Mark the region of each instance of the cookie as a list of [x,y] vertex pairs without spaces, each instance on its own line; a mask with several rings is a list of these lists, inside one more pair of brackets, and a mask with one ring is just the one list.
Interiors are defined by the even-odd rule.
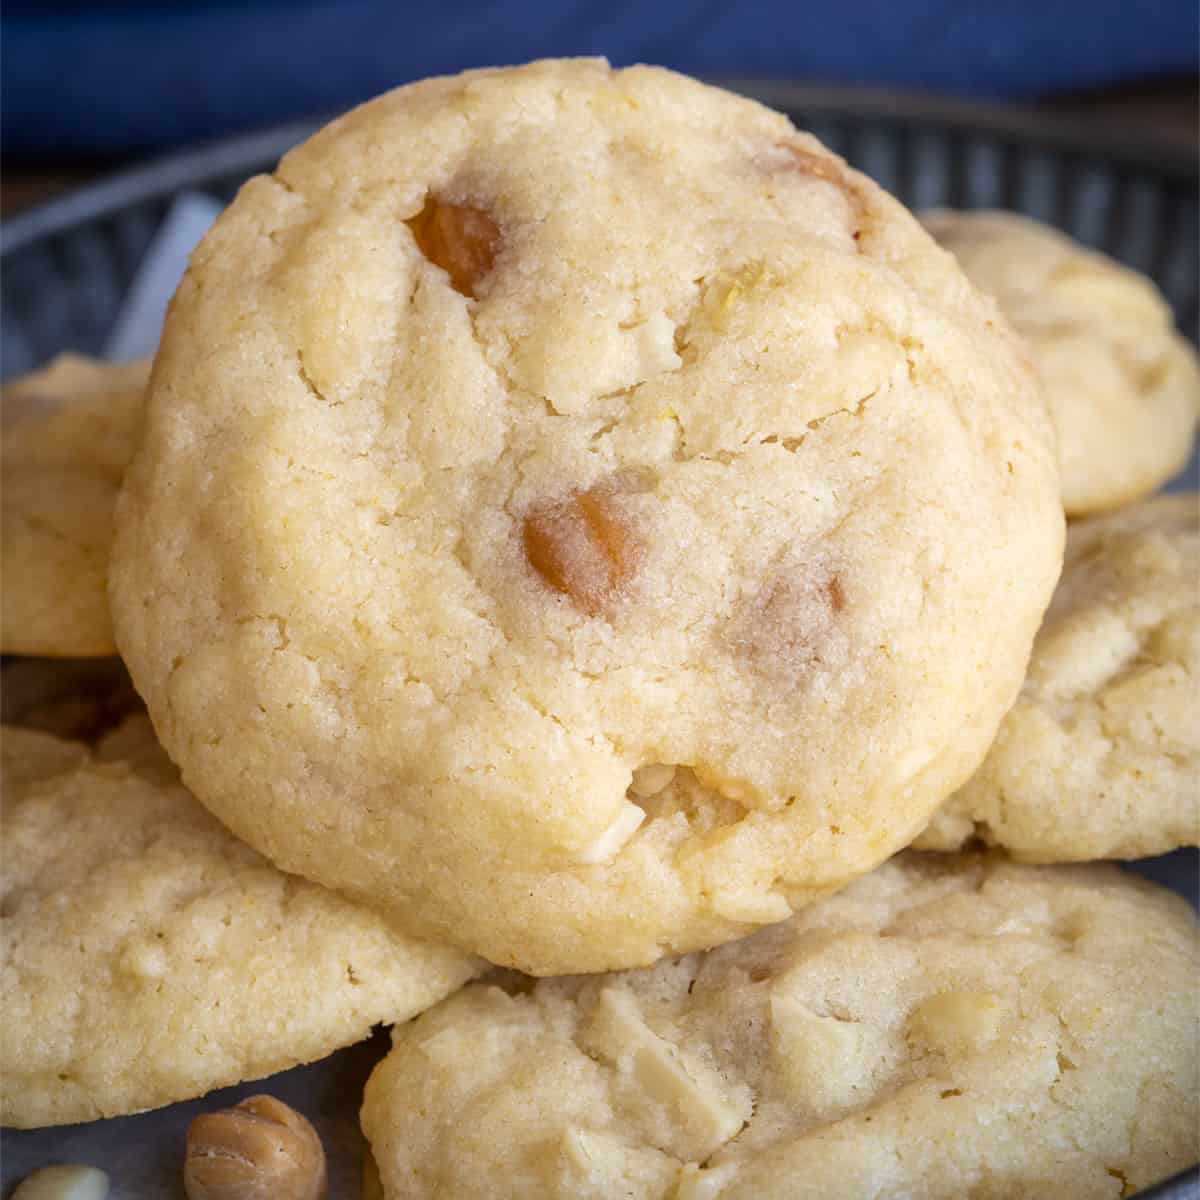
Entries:
[[283,874],[233,837],[179,784],[145,717],[132,717],[95,750],[36,731],[5,727],[1,744],[4,800],[0,941],[5,1019],[0,1025],[0,1119],[5,1126],[32,1127],[73,1123],[153,1108],[317,1058],[366,1036],[378,1022],[403,1020],[452,992],[475,972],[475,964],[455,950],[411,941],[382,918],[307,881]]
[[1194,916],[1183,899],[1109,866],[1033,868],[995,858],[903,855],[838,895],[744,941],[635,972],[500,986],[473,985],[393,1034],[393,1049],[368,1081],[361,1117],[388,1198],[626,1197],[630,1200],[798,1200],[803,1197],[1120,1197],[1190,1165],[1199,1155],[1195,1019],[1200,961]]
[[244,188],[199,248],[171,308],[149,396],[146,434],[120,501],[110,589],[120,648],[171,754],[201,801],[280,866],[403,913],[413,929],[538,974],[628,966],[739,936],[864,873],[918,832],[935,806],[975,769],[1013,697],[1060,562],[1062,522],[1052,429],[1029,366],[1001,318],[901,206],[775,112],[666,71],[575,60],[433,80],[391,92],[335,122]]
[[106,579],[115,499],[140,426],[142,397],[150,365],[145,361],[115,366],[74,355],[60,355],[45,369],[13,382],[2,391],[3,435],[0,445],[0,552],[4,561],[0,582],[0,648],[4,653],[67,657],[91,657],[115,654],[106,596]]
[[1046,862],[1149,856],[1200,843],[1200,724],[1197,720],[1200,652],[1200,499],[1194,493],[1158,497],[1125,510],[1070,525],[1062,579],[1037,639],[1021,695],[1002,723],[996,742],[978,773],[937,813],[916,844],[929,849],[955,849],[974,838],[998,845],[1022,860]]
[[1010,213],[937,211],[922,215],[927,229],[956,256],[971,281],[996,298],[1011,323],[1028,340],[1059,430],[1063,502],[1069,516],[1112,510],[1151,494],[1187,463],[1200,410],[1200,368],[1193,348],[1175,332],[1170,308],[1151,280],[1033,220]]

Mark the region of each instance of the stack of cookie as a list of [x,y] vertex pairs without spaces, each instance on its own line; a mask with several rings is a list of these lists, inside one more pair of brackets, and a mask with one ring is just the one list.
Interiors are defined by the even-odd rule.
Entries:
[[[4,1122],[25,1126],[91,1119],[167,1104],[361,1039],[375,1022],[396,1023],[362,1122],[387,1200],[401,1197],[1123,1196],[1197,1159],[1196,921],[1181,900],[1111,866],[1017,865],[1131,856],[1197,843],[1200,534],[1194,497],[1145,500],[1187,458],[1200,396],[1196,362],[1147,281],[1010,217],[930,217],[952,256],[897,202],[780,115],[660,69],[565,61],[431,80],[383,96],[336,121],[250,182],[194,253],[145,388],[74,360],[5,398],[79,397],[52,416],[26,409],[6,443],[4,650],[74,656],[117,646],[146,707],[94,744],[10,730],[4,748]],[[267,1170],[242,1144],[196,1150]],[[88,525],[59,517],[57,495],[88,508]]]

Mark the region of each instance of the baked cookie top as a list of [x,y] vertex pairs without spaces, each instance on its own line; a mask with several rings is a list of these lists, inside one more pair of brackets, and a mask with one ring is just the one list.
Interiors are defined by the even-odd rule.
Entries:
[[0,954],[5,1018],[0,1024],[0,1122],[25,1128],[78,1122],[156,1107],[317,1058],[368,1035],[375,1023],[405,1019],[453,991],[474,973],[475,963],[452,949],[415,942],[369,911],[306,881],[283,874],[229,834],[180,784],[144,717],[133,717],[92,750],[44,733],[5,726],[0,751],[5,809],[0,834]]
[[1200,410],[1200,370],[1193,348],[1175,332],[1171,310],[1150,279],[1034,220],[1011,213],[935,211],[921,216],[927,228],[955,256],[971,281],[996,298],[1007,317],[1029,343],[1058,427],[1064,507],[1071,517],[1112,509],[1149,495],[1187,463]]
[[1200,676],[1200,498],[1193,493],[1157,497],[1130,508],[1069,526],[1063,575],[1035,644],[1025,684],[980,771],[937,813],[916,844],[924,849],[953,849],[976,837],[1027,861],[1065,861],[1153,855],[1200,842],[1200,722],[1197,717]]
[[1013,696],[1061,559],[1061,511],[1052,430],[1029,366],[1000,317],[902,207],[775,112],[667,71],[574,60],[431,80],[387,94],[335,122],[244,188],[199,248],[171,309],[151,388],[146,437],[121,500],[110,592],[123,656],[189,786],[235,831],[284,867],[407,913],[414,927],[536,974],[624,966],[741,935],[868,870],[918,832],[932,808],[975,768]]
[[117,366],[69,354],[57,357],[48,367],[8,384],[0,398],[3,421],[0,454],[0,652],[61,657],[89,657],[115,654],[106,594],[106,572],[112,538],[113,506],[140,427],[143,393],[150,366],[146,360]]
[[1186,1167],[1199,1156],[1195,1019],[1200,962],[1194,916],[1183,899],[1109,866],[1032,868],[994,858],[905,855],[790,920],[735,944],[635,972],[500,986],[475,984],[393,1033],[393,1049],[368,1081],[361,1118],[389,1198],[628,1197],[632,1200],[751,1200],[889,1196],[1120,1197]]

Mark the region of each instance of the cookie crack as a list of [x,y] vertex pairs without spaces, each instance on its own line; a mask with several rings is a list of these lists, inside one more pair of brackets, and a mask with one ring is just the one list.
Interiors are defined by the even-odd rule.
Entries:
[[828,422],[840,416],[858,418],[862,416],[868,403],[875,398],[880,389],[876,388],[858,400],[853,405],[839,407],[812,419],[806,423],[806,433],[794,436],[783,436],[774,432],[764,437],[753,435],[742,442],[742,447],[754,445],[779,445],[788,452],[795,453],[803,446],[809,433],[815,432]]

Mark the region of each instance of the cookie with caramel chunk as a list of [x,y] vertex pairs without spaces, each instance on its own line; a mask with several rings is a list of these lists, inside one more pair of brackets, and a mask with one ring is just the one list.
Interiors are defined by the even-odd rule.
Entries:
[[866,872],[908,841],[979,762],[1017,688],[1061,559],[1062,519],[1053,432],[1027,360],[998,313],[900,205],[777,113],[666,71],[571,60],[429,80],[388,94],[339,119],[247,185],[200,246],[171,309],[149,396],[145,439],[120,500],[111,592],[119,644],[167,746],[196,794],[242,837],[282,866],[397,913],[414,929],[538,974],[623,967],[741,936]]
[[1034,868],[987,857],[906,854],[793,919],[736,943],[639,971],[538,981],[500,978],[468,987],[393,1033],[393,1049],[368,1081],[361,1116],[388,1200],[509,1200],[535,1196],[547,1200],[876,1200],[881,1197],[1118,1199],[1190,1166],[1200,1154],[1196,1012],[1200,958],[1195,917],[1184,900],[1112,867]]

